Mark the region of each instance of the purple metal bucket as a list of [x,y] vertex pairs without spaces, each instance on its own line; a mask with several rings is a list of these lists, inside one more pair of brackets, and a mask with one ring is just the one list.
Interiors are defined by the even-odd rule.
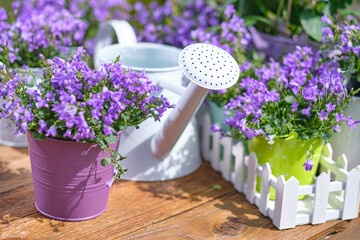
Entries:
[[[35,195],[35,206],[40,213],[48,217],[60,220],[69,221],[80,221],[94,218],[104,213],[107,208],[107,202],[110,188],[105,185],[112,177],[113,164],[106,167],[102,167],[103,152],[99,145],[95,144],[83,143],[48,138],[44,141],[37,140],[28,131],[27,135]],[[117,143],[111,145],[111,149],[117,149],[119,142],[120,134]],[[105,156],[110,157],[108,149]]]

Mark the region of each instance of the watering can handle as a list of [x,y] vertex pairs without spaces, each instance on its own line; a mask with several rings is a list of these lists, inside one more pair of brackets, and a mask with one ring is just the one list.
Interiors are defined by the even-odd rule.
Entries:
[[94,62],[96,70],[100,67],[100,53],[101,49],[111,44],[113,39],[113,35],[115,32],[116,39],[119,45],[123,46],[126,45],[133,45],[137,43],[137,40],[135,32],[132,27],[127,21],[123,20],[111,20],[106,22],[104,26],[100,29],[95,39],[94,54]]

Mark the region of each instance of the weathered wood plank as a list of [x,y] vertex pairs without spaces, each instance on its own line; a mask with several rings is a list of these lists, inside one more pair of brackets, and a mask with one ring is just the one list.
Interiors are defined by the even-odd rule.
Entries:
[[[125,239],[257,239],[261,240],[296,239],[308,239],[322,231],[325,235],[317,235],[320,237],[328,234],[327,230],[331,228],[341,221],[337,220],[314,226],[310,225],[299,226],[295,228],[281,231],[274,227],[269,218],[264,218],[254,205],[251,205],[242,194],[235,193],[227,195],[221,197],[182,214],[152,225],[147,228],[136,231],[126,235],[116,234],[110,237],[114,239],[121,237]],[[355,225],[355,222],[349,225]]]
[[[54,239],[72,236],[87,238],[94,236],[98,233],[105,237],[107,233],[111,235],[112,231],[126,233],[151,225],[153,223],[181,213],[230,192],[235,192],[231,184],[224,181],[221,177],[219,173],[212,171],[208,163],[204,163],[202,167],[194,174],[174,181],[147,183],[143,183],[123,181],[119,181],[114,184],[111,190],[109,201],[109,207],[105,214],[95,219],[83,222],[71,223],[51,220],[37,213],[34,207],[34,199],[32,186],[28,187],[28,192],[14,192],[7,197],[6,204],[7,208],[3,210],[3,204],[1,207],[2,230],[7,234],[0,237],[0,238],[14,236],[30,238],[33,236],[49,239],[49,236],[54,236]],[[219,191],[211,187],[216,184],[223,187]],[[54,235],[53,228],[54,224],[57,226],[58,232]],[[22,235],[25,228],[26,230],[26,235]],[[26,198],[25,194],[32,197]]]
[[[306,225],[283,231],[277,230],[269,218],[264,217],[255,206],[246,201],[245,197],[234,189],[231,183],[226,182],[219,173],[212,170],[209,163],[204,162],[199,170],[189,176],[172,181],[158,182],[144,182],[116,181],[111,190],[109,200],[109,206],[106,212],[100,217],[85,222],[63,222],[50,219],[39,214],[34,207],[34,195],[27,149],[16,149],[3,147],[0,156],[0,207],[0,239],[148,239],[227,239],[232,238],[243,239],[305,239],[317,237],[317,239],[327,236],[333,236],[333,232],[341,232],[343,238],[350,236],[355,239],[360,230],[360,222],[358,218],[348,221],[337,220],[314,226]],[[344,230],[338,231],[341,226],[346,226]],[[350,229],[347,233],[346,229]]]

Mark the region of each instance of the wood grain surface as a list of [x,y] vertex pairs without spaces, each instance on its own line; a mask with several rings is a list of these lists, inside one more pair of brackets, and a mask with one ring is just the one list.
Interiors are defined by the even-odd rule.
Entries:
[[317,225],[306,225],[280,231],[275,228],[270,219],[263,216],[255,206],[246,201],[244,195],[237,193],[233,186],[222,178],[220,174],[214,171],[207,162],[203,162],[200,168],[193,174],[176,180],[160,182],[138,182],[117,180],[111,188],[107,211],[99,217],[91,220],[80,222],[64,222],[50,219],[40,214],[34,207],[34,194],[28,152],[26,148],[13,148],[0,146],[0,239],[146,239],[280,239],[348,239],[355,240],[360,239],[360,218],[349,221],[336,220]]

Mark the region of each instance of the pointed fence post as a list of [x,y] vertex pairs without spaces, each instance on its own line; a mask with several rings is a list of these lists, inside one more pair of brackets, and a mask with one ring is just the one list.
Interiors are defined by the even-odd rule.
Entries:
[[282,175],[277,179],[276,192],[275,203],[274,216],[273,223],[277,228],[282,229],[292,228],[296,226],[296,220],[297,204],[298,198],[299,182],[296,178],[292,177],[286,182],[284,176]]
[[[348,163],[348,161],[345,154],[340,154],[342,155],[338,156],[336,163],[338,166],[340,168],[346,171],[347,171]],[[338,181],[345,181],[346,179],[346,175],[342,175],[336,174],[335,176],[335,180]],[[340,191],[335,193],[336,195],[343,199],[344,197],[344,191]]]
[[249,156],[248,166],[247,179],[247,180],[246,199],[252,204],[254,204],[255,200],[256,182],[256,176],[257,176],[256,172],[257,164],[257,160],[256,156],[254,152],[252,152]]
[[211,159],[211,165],[214,170],[219,171],[220,152],[220,132],[216,132],[212,133],[212,147],[210,159]]
[[[347,158],[345,154],[341,154],[337,159],[337,165],[338,165],[343,169],[347,171],[348,166],[348,162]],[[336,175],[335,180],[338,181],[343,181],[347,178],[344,176],[343,176]]]
[[210,161],[210,138],[212,137],[211,134],[211,121],[210,116],[209,114],[205,114],[203,118],[202,133],[202,155],[203,157],[206,161]]
[[316,179],[315,189],[314,210],[313,208],[312,224],[316,224],[323,223],[326,221],[326,214],[329,197],[330,176],[324,172]]
[[360,178],[360,174],[357,170],[353,169],[349,173],[346,180],[346,184],[344,202],[342,220],[345,220],[355,218],[358,216],[359,206],[359,198]]
[[[354,169],[358,171],[360,174],[360,165],[357,165]],[[360,207],[359,205],[360,203],[360,189],[359,189],[358,202],[359,200],[358,207]]]
[[[321,155],[324,157],[328,158],[333,159],[333,151],[331,146],[330,143],[327,143],[323,148]],[[321,164],[321,160],[320,162],[320,172],[325,172],[330,176],[331,173],[329,169],[328,169],[322,165]]]
[[223,137],[225,138],[220,139],[220,143],[223,147],[223,160],[224,161],[220,162],[220,172],[221,172],[223,177],[226,181],[230,181],[231,171],[232,145],[232,139],[228,137]]
[[244,148],[242,142],[239,142],[233,147],[232,152],[235,157],[235,179],[234,177],[233,182],[235,189],[239,192],[243,192],[243,188],[244,168]]
[[268,205],[269,203],[270,183],[271,169],[269,163],[267,163],[263,165],[263,166],[261,174],[261,192],[260,196],[259,209],[261,213],[265,216],[267,216]]

